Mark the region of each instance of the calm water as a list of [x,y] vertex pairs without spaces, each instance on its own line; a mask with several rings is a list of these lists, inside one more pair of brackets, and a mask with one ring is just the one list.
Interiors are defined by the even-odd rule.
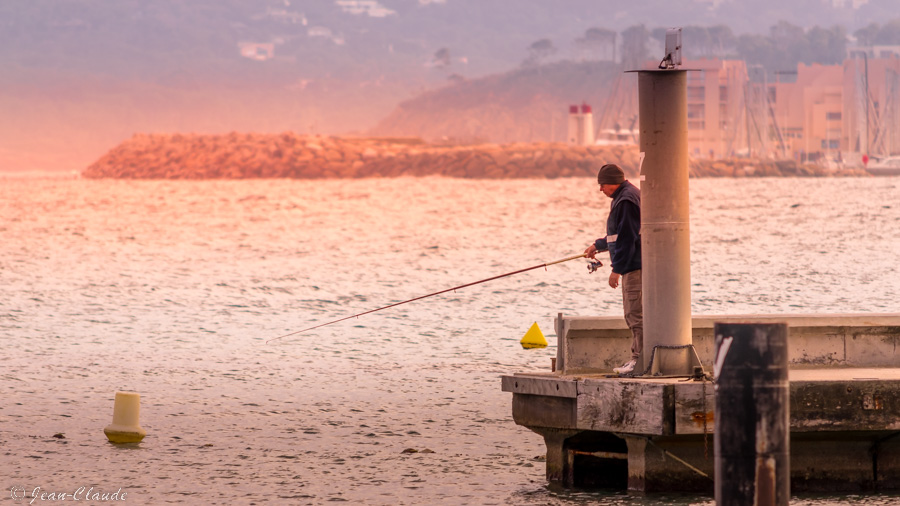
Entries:
[[[609,202],[590,179],[478,181],[437,178],[335,181],[101,181],[29,178],[0,179],[0,337],[6,349],[0,368],[0,487],[72,493],[81,486],[126,493],[128,503],[323,503],[333,501],[372,504],[712,504],[707,496],[630,497],[623,494],[556,491],[545,486],[542,438],[511,421],[511,395],[500,391],[499,375],[525,370],[547,370],[556,347],[524,351],[517,342],[534,321],[555,345],[552,321],[555,314],[620,315],[619,293],[606,286],[607,269],[589,276],[581,259],[416,302],[265,344],[268,338],[446,288],[579,253],[601,232]],[[693,309],[697,314],[900,312],[900,278],[895,269],[900,243],[900,178],[859,179],[708,179],[691,181]],[[132,389],[142,394],[141,424],[149,434],[139,446],[119,447],[107,443],[102,429],[111,422],[114,392]],[[894,504],[900,496],[796,497],[793,504]]]

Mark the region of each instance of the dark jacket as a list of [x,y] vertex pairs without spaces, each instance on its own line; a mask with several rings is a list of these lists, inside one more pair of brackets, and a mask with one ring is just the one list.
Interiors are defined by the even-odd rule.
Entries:
[[612,271],[619,274],[624,274],[641,269],[641,244],[640,229],[641,225],[640,210],[640,190],[626,180],[619,187],[612,195],[612,201],[607,222],[607,236],[596,240],[594,244],[598,251],[609,251],[612,265]]

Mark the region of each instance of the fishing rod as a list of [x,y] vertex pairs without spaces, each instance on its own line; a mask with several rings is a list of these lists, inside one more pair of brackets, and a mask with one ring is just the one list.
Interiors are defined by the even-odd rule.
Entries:
[[[336,323],[378,311],[415,301],[486,282],[544,267],[570,261],[579,258],[585,258],[584,253],[522,269],[461,285],[425,295],[406,300],[342,318],[293,332],[267,340],[266,344],[272,341]],[[589,272],[593,272],[599,264],[596,260],[588,266]]]

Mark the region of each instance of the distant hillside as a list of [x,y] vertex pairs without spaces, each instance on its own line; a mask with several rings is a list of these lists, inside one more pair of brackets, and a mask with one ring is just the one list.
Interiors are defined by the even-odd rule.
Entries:
[[559,62],[551,64],[517,69],[501,74],[478,79],[462,81],[403,102],[369,132],[373,135],[392,136],[416,135],[433,142],[499,142],[566,141],[569,106],[585,103],[593,107],[596,123],[604,114],[616,78],[633,79],[633,75],[622,75],[622,67],[608,62]]
[[[870,27],[897,17],[896,0],[841,1],[835,0],[683,0],[557,0],[5,0],[0,5],[0,169],[79,169],[135,132],[191,132],[212,134],[239,131],[341,134],[366,131],[391,113],[400,102],[462,79],[484,88],[483,77],[519,68],[525,60],[535,65],[564,61],[623,59],[626,52],[658,54],[658,42],[649,33],[666,26],[716,27],[716,41],[704,30],[685,31],[686,51],[732,51],[740,47],[738,34],[751,34],[743,45],[754,50],[756,61],[803,52],[806,48],[795,29],[842,24],[849,34],[864,26],[872,41],[889,44],[891,40]],[[587,101],[599,112],[605,90],[589,88],[597,79],[589,75],[582,89],[541,75],[515,81],[517,85],[535,83],[524,93],[507,93],[497,77],[495,92],[518,103],[487,102],[469,107],[470,119],[417,122],[405,103],[378,126],[384,130],[406,129],[412,124],[428,137],[465,136],[513,140],[560,139],[565,129],[554,119],[569,102]],[[453,86],[411,101],[425,106],[466,88]],[[505,133],[477,126],[493,116],[506,126]],[[791,23],[770,40],[766,33],[781,20]],[[641,39],[626,49],[624,33],[629,32]],[[828,47],[817,33],[815,48]],[[611,32],[618,43],[604,42]],[[841,35],[838,29],[823,34]]]
[[[426,71],[452,66],[454,72],[475,76],[506,69],[525,58],[529,44],[544,37],[552,41],[560,58],[572,58],[577,52],[576,41],[588,28],[599,27],[620,32],[636,24],[651,30],[658,27],[727,25],[735,33],[764,34],[781,20],[802,27],[843,25],[849,32],[897,17],[897,0],[791,0],[684,0],[676,3],[669,0],[489,0],[189,0],[7,0],[0,3],[0,63],[154,80],[172,73],[211,74],[236,70],[245,44],[273,44],[273,51],[265,56],[307,73],[306,78],[391,74],[413,70]],[[433,61],[436,51],[446,47],[451,57],[443,62]],[[240,77],[251,82],[256,76],[247,74]]]

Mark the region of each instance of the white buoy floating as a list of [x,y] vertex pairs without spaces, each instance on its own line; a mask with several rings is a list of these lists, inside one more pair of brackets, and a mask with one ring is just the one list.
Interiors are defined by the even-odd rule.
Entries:
[[118,391],[115,396],[114,411],[112,423],[103,430],[110,442],[115,443],[136,443],[142,441],[147,432],[139,426],[140,406],[140,395],[136,392],[126,392]]

